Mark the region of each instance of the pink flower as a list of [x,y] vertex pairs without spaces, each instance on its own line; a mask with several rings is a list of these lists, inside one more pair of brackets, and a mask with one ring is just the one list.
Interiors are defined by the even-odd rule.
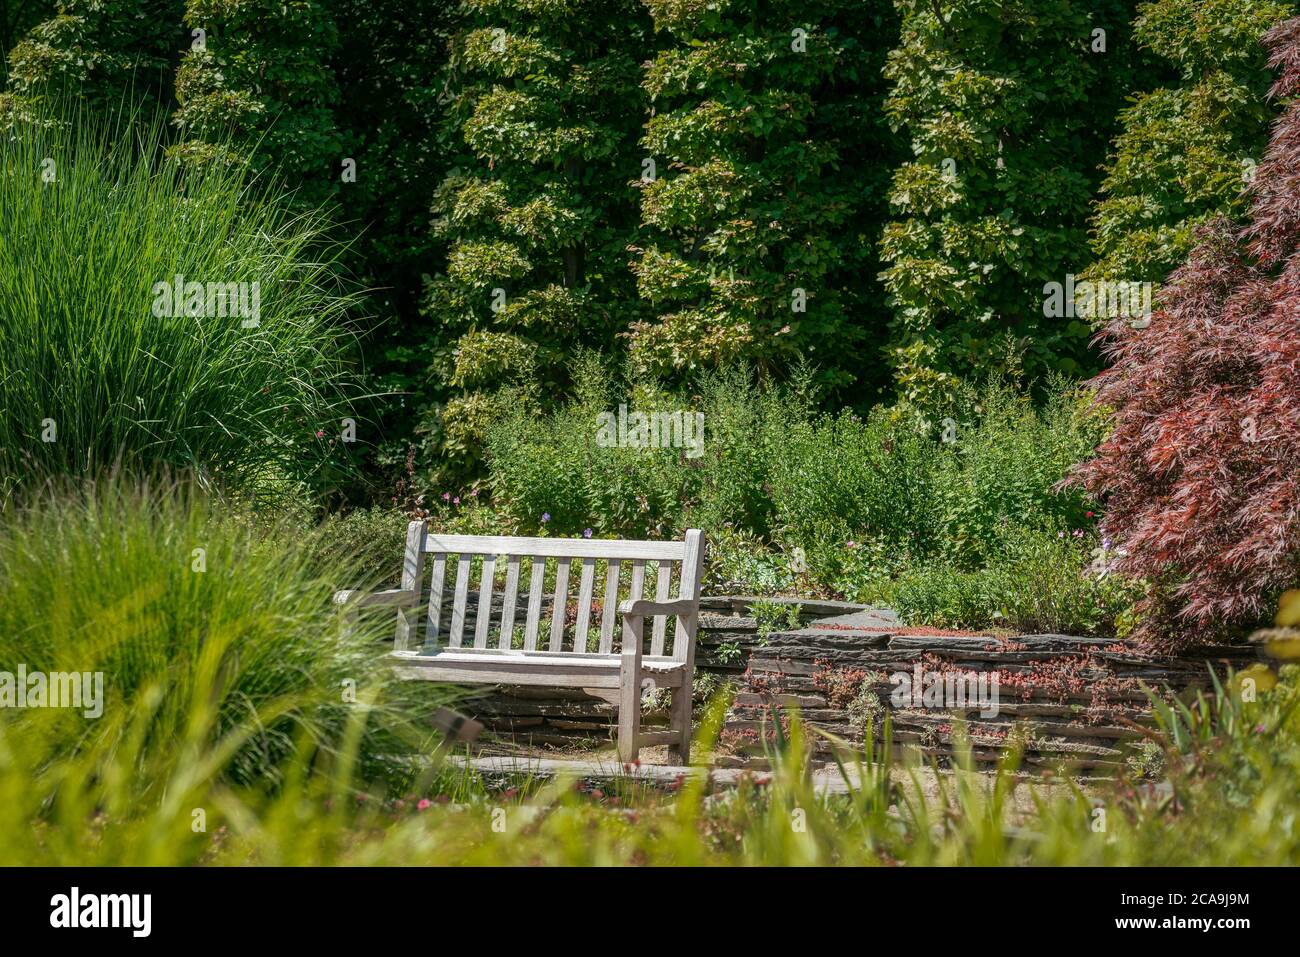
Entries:
[[445,501],[449,501],[451,497],[450,492],[443,492],[441,498]]
[[452,502],[454,505],[458,505],[462,502],[459,496],[452,498]]
[[422,811],[426,809],[431,806],[431,802],[427,799],[421,799],[417,805],[418,810]]

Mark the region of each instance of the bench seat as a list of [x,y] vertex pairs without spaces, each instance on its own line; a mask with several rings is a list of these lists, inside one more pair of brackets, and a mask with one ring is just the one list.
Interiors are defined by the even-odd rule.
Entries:
[[[615,705],[618,715],[618,752],[623,763],[637,761],[639,748],[666,743],[676,763],[689,763],[692,681],[704,553],[703,532],[688,529],[682,541],[654,541],[443,535],[430,532],[423,521],[409,524],[400,587],[379,592],[339,591],[334,600],[349,615],[362,608],[393,608],[397,614],[396,638],[389,660],[401,678],[456,684],[521,685],[580,688]],[[640,730],[641,699],[646,688],[663,688],[671,693],[669,730],[644,733]],[[450,588],[450,606],[443,602]]]
[[[617,656],[564,652],[558,653],[462,649],[426,654],[419,652],[391,652],[389,656],[403,677],[433,681],[614,689],[620,686],[621,658]],[[641,679],[649,678],[657,687],[678,687],[682,682],[685,664],[670,658],[642,656]]]

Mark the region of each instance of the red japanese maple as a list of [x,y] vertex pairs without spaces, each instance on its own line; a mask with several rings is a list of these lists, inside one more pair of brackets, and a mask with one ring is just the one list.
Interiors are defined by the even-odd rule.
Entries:
[[[1140,329],[1118,320],[1099,337],[1113,365],[1095,380],[1098,401],[1114,409],[1114,429],[1093,458],[1077,467],[1070,481],[1107,500],[1105,531],[1126,552],[1116,565],[1119,571],[1148,578],[1158,586],[1142,610],[1148,612],[1137,636],[1172,649],[1261,618],[1279,590],[1300,581],[1300,99],[1286,105],[1250,186],[1250,223],[1242,229],[1221,218],[1204,227],[1187,263],[1171,274],[1148,326]],[[1300,91],[1300,17],[1278,25],[1265,36],[1272,67],[1280,72],[1272,96],[1290,98]]]

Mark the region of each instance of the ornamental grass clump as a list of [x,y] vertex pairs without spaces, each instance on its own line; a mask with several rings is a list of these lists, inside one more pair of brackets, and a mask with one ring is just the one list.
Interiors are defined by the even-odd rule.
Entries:
[[350,410],[348,313],[355,297],[336,282],[337,247],[329,245],[324,214],[297,211],[236,168],[184,169],[164,156],[167,136],[163,121],[128,117],[105,121],[78,116],[15,125],[0,141],[0,348],[6,363],[0,379],[0,492],[50,476],[94,474],[114,464],[195,469],[211,479],[246,486],[268,477],[307,480],[320,475]]
[[345,550],[324,551],[311,528],[249,515],[227,501],[211,498],[189,482],[141,482],[114,475],[93,483],[50,489],[0,513],[0,684],[10,675],[32,688],[31,674],[96,676],[97,699],[72,708],[33,694],[0,696],[0,725],[14,733],[40,736],[49,760],[110,748],[135,735],[142,765],[157,763],[158,772],[140,773],[138,799],[150,801],[179,761],[218,747],[229,749],[211,771],[215,777],[245,784],[276,784],[287,761],[305,748],[335,751],[352,711],[366,709],[367,745],[377,772],[383,755],[401,755],[407,730],[420,727],[431,737],[427,718],[444,695],[421,687],[402,703],[382,661],[393,620],[376,616],[349,622],[331,601],[335,588],[364,585]]

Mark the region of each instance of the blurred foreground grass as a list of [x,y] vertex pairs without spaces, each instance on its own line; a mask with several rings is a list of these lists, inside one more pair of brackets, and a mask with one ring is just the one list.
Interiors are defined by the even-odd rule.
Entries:
[[[779,865],[851,864],[1283,864],[1300,862],[1297,668],[1251,674],[1258,700],[1244,693],[1242,676],[1193,702],[1156,709],[1160,729],[1146,748],[1159,780],[1103,782],[1082,790],[1065,780],[1045,788],[1017,775],[1014,745],[996,775],[960,768],[938,775],[888,761],[888,726],[870,738],[877,761],[845,759],[850,794],[816,794],[804,757],[809,731],[797,718],[772,751],[773,769],[716,792],[695,778],[661,791],[626,780],[594,785],[575,780],[486,782],[470,771],[427,760],[437,746],[426,718],[451,693],[425,683],[391,682],[382,667],[382,637],[368,625],[345,630],[328,594],[349,580],[349,555],[320,553],[308,532],[253,519],[179,486],[109,483],[50,494],[9,509],[0,527],[0,670],[104,672],[104,714],[94,719],[74,709],[0,707],[0,865],[511,864]],[[726,702],[716,701],[700,730],[705,750],[715,737]]]

